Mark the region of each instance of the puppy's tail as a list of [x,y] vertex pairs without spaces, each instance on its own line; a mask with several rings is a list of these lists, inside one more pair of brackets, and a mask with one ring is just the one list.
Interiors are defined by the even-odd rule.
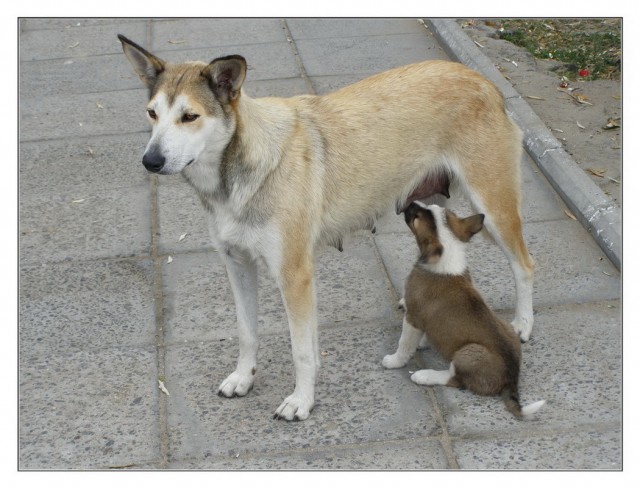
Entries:
[[502,399],[507,409],[518,418],[534,414],[536,412],[545,404],[545,400],[535,402],[523,407],[520,404],[517,384],[506,385],[501,394]]

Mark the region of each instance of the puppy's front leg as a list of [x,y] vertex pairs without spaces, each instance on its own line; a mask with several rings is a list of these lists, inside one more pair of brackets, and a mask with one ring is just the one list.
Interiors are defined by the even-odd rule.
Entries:
[[274,417],[289,420],[302,420],[307,419],[314,405],[314,393],[317,370],[319,366],[319,358],[317,334],[317,319],[314,280],[314,267],[313,258],[309,252],[301,255],[288,258],[285,262],[281,272],[280,283],[281,290],[289,322],[293,358],[295,370],[295,388],[293,394],[286,398],[282,404],[277,409]]
[[239,338],[239,356],[236,370],[223,381],[218,390],[219,395],[227,397],[242,396],[246,395],[253,385],[256,368],[256,361],[258,345],[257,330],[257,265],[247,252],[239,249],[230,249],[223,255],[236,306],[237,314],[237,322]]
[[412,357],[421,341],[424,333],[412,326],[407,320],[405,315],[403,322],[403,327],[397,350],[394,354],[386,355],[383,359],[382,363],[385,368],[390,369],[399,368],[405,366],[409,359]]

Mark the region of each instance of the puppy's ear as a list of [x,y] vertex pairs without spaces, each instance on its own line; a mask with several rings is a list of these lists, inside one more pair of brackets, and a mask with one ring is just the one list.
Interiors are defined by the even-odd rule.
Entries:
[[467,242],[477,233],[482,230],[485,216],[484,214],[477,214],[463,219],[457,218],[453,213],[447,212],[447,219],[450,227],[455,236],[463,242]]
[[135,43],[126,38],[125,36],[118,34],[118,39],[121,41],[124,53],[136,72],[147,88],[152,89],[155,85],[158,75],[164,71],[166,63],[164,61],[150,53]]
[[202,71],[202,75],[208,80],[210,87],[219,101],[224,104],[228,103],[236,99],[240,93],[240,90],[245,79],[247,67],[245,58],[238,55],[232,55],[215,59]]

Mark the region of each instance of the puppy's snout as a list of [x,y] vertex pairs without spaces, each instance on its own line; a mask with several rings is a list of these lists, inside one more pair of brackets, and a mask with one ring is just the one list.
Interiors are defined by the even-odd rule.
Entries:
[[153,173],[157,173],[161,171],[165,164],[166,158],[156,149],[158,148],[153,148],[144,154],[142,162],[145,168],[149,171]]
[[404,214],[405,222],[406,222],[408,226],[410,222],[416,217],[417,213],[417,211],[419,208],[416,203],[412,203],[405,209]]

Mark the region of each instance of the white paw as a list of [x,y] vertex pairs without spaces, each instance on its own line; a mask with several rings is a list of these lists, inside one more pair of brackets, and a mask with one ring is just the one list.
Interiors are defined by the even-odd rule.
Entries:
[[520,338],[521,342],[527,342],[529,339],[532,331],[533,323],[522,318],[518,318],[513,320],[511,324],[517,334]]
[[299,421],[307,419],[314,405],[314,401],[304,396],[301,396],[294,393],[285,399],[276,411],[274,415],[274,419],[284,419],[290,421],[294,420]]
[[246,395],[253,386],[254,380],[254,375],[250,373],[248,374],[242,374],[237,371],[235,371],[222,382],[218,389],[218,395],[229,398],[233,397]]
[[397,354],[387,355],[383,358],[382,364],[384,368],[390,369],[394,369],[404,367],[408,361],[404,360]]
[[430,386],[435,385],[445,385],[451,377],[449,371],[439,371],[428,369],[416,371],[411,377],[411,380],[415,383],[421,385],[426,385]]

